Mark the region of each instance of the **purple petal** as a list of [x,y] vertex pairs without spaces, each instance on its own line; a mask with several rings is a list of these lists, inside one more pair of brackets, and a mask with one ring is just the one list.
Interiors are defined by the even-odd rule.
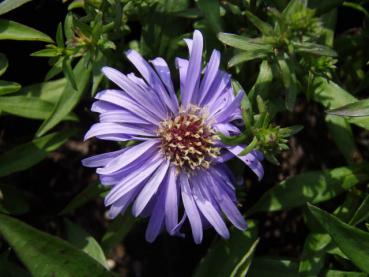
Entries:
[[160,57],[158,57],[151,61],[165,86],[168,92],[176,112],[178,111],[178,101],[174,88],[171,77],[170,70],[165,60]]
[[244,96],[245,95],[243,91],[240,91],[236,97],[226,108],[221,110],[220,112],[215,115],[216,121],[220,123],[221,122],[226,122],[230,120],[231,119],[234,112],[236,110],[239,108],[240,108],[242,99]]
[[132,173],[127,176],[121,182],[114,186],[112,190],[108,194],[105,199],[105,204],[106,206],[110,205],[116,201],[124,195],[139,185],[152,175],[155,171],[163,162],[161,158],[158,155],[147,161],[142,166],[138,172],[138,170],[132,171]]
[[179,179],[181,190],[182,198],[186,214],[187,214],[192,230],[194,240],[196,244],[197,244],[201,243],[203,236],[202,223],[200,215],[197,207],[194,200],[192,192],[187,175],[185,173],[181,173]]
[[100,101],[95,101],[92,105],[91,110],[92,112],[103,113],[113,111],[118,111],[122,109],[122,108],[117,105],[104,101],[102,101],[98,100]]
[[241,131],[234,125],[230,123],[218,123],[216,124],[215,124],[211,127],[217,132],[219,132],[227,136],[237,135],[240,134]]
[[109,174],[121,169],[129,165],[138,159],[142,157],[147,158],[148,155],[152,155],[159,150],[158,146],[159,144],[159,140],[151,139],[136,145],[126,148],[126,150],[123,154],[118,156],[110,161],[104,168],[99,168],[96,173],[103,174]]
[[200,105],[205,106],[205,105],[212,106],[214,102],[215,102],[219,99],[226,89],[232,88],[231,85],[231,75],[228,74],[223,71],[218,71],[217,75],[214,81],[211,86],[210,91],[201,102]]
[[82,160],[82,165],[88,167],[97,167],[104,166],[110,161],[126,151],[126,149],[121,149],[121,150],[110,152],[93,156]]
[[167,183],[167,189],[165,203],[165,214],[166,220],[165,220],[168,233],[172,234],[172,232],[175,227],[178,223],[178,188],[177,190],[178,183],[177,185],[176,168],[174,167],[170,167],[168,174]]
[[120,213],[124,213],[125,211],[132,201],[138,190],[136,189],[137,190],[133,190],[122,197],[117,201],[112,204],[107,215],[109,219],[113,219]]
[[184,91],[185,87],[187,70],[188,68],[188,60],[180,58],[176,58],[175,61],[176,68],[179,70],[180,84],[180,91]]
[[210,185],[205,177],[205,174],[199,174],[199,176],[191,178],[191,183],[193,186],[193,196],[197,206],[203,215],[207,220],[214,228],[218,233],[220,235],[224,238],[229,238],[229,232],[222,218],[216,209],[203,191],[204,188]]
[[224,185],[220,182],[216,180],[212,177],[212,174],[207,174],[207,177],[209,181],[210,185],[210,189],[212,190],[213,194],[212,194],[218,203],[219,207],[221,208],[223,212],[231,222],[234,226],[241,230],[245,230],[247,226],[247,224],[245,220],[239,211],[236,205],[228,195],[228,193],[223,189]]
[[103,67],[102,70],[105,76],[115,83],[140,106],[145,107],[149,111],[154,110],[156,115],[161,119],[164,119],[166,115],[166,112],[161,105],[154,105],[159,102],[153,101],[149,101],[156,97],[147,91],[145,91],[139,86],[124,74],[113,68],[107,67]]
[[147,121],[137,116],[131,112],[130,111],[121,109],[122,110],[118,110],[108,111],[103,113],[99,115],[100,122],[105,123],[122,123],[143,124],[152,124]]
[[146,81],[154,90],[159,98],[163,100],[167,107],[174,113],[176,112],[176,105],[172,102],[161,81],[155,72],[149,64],[139,53],[134,50],[129,50],[126,52],[126,56],[137,69]]
[[191,50],[188,67],[186,75],[186,81],[184,85],[184,89],[181,93],[182,99],[182,104],[184,107],[188,106],[191,102],[192,97],[195,91],[200,79],[201,74],[201,70],[203,43],[203,38],[201,32],[195,30],[194,32],[192,45]]
[[213,50],[211,57],[208,64],[207,64],[203,79],[201,82],[199,93],[199,101],[196,103],[201,103],[206,97],[208,93],[213,93],[210,89],[218,73],[220,61],[220,52],[216,50]]
[[141,117],[146,120],[154,124],[154,125],[158,125],[161,120],[160,117],[154,115],[146,109],[137,104],[136,102],[126,95],[123,91],[115,90],[106,90],[99,92],[95,97],[96,99],[108,102],[119,106],[125,109],[130,111],[139,117]]
[[165,214],[163,210],[164,210],[165,200],[165,194],[166,188],[162,187],[160,191],[151,215],[150,220],[148,226],[146,230],[145,237],[148,242],[153,242],[156,238],[160,232],[161,228],[162,228]]
[[259,182],[263,177],[264,173],[264,171],[263,167],[258,158],[262,156],[261,152],[257,151],[259,152],[252,151],[246,155],[242,156],[237,155],[242,152],[242,151],[245,147],[237,145],[238,146],[226,146],[227,149],[236,156],[240,159],[258,176],[258,177]]
[[[91,126],[91,127],[89,131],[85,134],[85,136],[84,140],[86,140],[93,137],[103,135],[113,135],[117,134],[122,135],[123,140],[126,136],[128,138],[136,136],[155,136],[154,132],[146,131],[141,128],[136,128],[132,126],[134,125],[128,126],[126,125],[128,124],[112,123],[96,123]],[[118,138],[120,137],[119,135]]]
[[[165,160],[167,161],[161,164],[161,165],[150,178],[146,183],[144,187],[136,199],[132,208],[133,215],[136,217],[141,214],[141,213],[153,196],[157,191],[159,187],[162,183],[168,171],[169,166],[170,164],[169,160]],[[160,212],[164,213],[164,209]]]

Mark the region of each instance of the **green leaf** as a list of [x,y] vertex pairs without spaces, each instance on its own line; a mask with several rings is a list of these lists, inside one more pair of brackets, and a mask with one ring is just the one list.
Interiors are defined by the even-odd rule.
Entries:
[[353,116],[351,117],[360,116],[369,116],[369,99],[364,99],[357,102],[352,103],[339,108],[333,109],[328,111],[329,114],[337,115],[342,116]]
[[67,57],[63,59],[62,66],[63,72],[69,82],[72,86],[73,89],[77,91],[78,89],[73,71],[71,64],[71,60]]
[[358,272],[339,271],[337,271],[339,270],[329,270],[322,276],[327,277],[367,277],[368,275],[364,273]]
[[256,246],[258,241],[257,236],[257,229],[254,222],[249,222],[249,227],[246,231],[242,231],[232,228],[230,238],[229,240],[215,240],[209,249],[207,256],[205,256],[197,267],[195,272],[194,277],[211,276],[217,277],[228,276],[245,276],[252,258]]
[[27,213],[30,209],[29,201],[30,197],[24,190],[17,189],[16,187],[6,184],[0,184],[0,211],[3,213],[18,215]]
[[297,52],[308,53],[321,56],[327,56],[336,57],[337,55],[337,53],[331,48],[327,46],[313,43],[307,42],[301,43],[294,41],[292,43],[295,48],[296,53]]
[[103,251],[97,241],[88,233],[79,226],[71,221],[67,219],[64,220],[66,228],[67,237],[68,241],[72,243],[75,247],[81,250],[87,254],[98,262],[106,268],[108,268],[105,256]]
[[279,132],[282,136],[286,138],[294,135],[300,132],[304,127],[303,125],[294,125],[292,126],[291,126],[283,128],[280,129]]
[[243,36],[227,33],[219,33],[218,35],[218,39],[225,44],[233,47],[239,49],[252,52],[253,51],[261,51],[267,53],[272,53],[273,49],[273,45],[270,44],[263,40],[263,38],[250,38]]
[[70,214],[71,213],[88,202],[92,200],[97,198],[100,194],[108,190],[107,189],[107,188],[103,186],[96,183],[93,183],[88,186],[74,197],[60,213],[60,215]]
[[78,90],[74,90],[71,84],[68,82],[52,113],[48,119],[43,122],[36,134],[37,137],[41,136],[54,127],[68,114],[70,113],[77,104],[81,97],[89,82],[91,70],[90,64],[87,68],[84,67],[85,61],[86,59],[82,58],[75,67],[74,72],[74,76],[79,76],[78,83]]
[[64,48],[64,41],[63,28],[62,23],[59,23],[57,28],[56,37],[56,43],[59,48]]
[[331,243],[331,239],[329,235],[325,234],[317,233],[310,233],[307,237],[305,241],[304,247],[301,260],[299,264],[299,276],[318,276],[324,265],[326,257],[326,247]]
[[31,56],[36,57],[56,57],[61,55],[61,53],[59,49],[55,47],[51,47],[53,48],[48,48],[37,51],[32,53]]
[[203,12],[205,19],[213,32],[216,34],[221,30],[221,26],[220,9],[219,1],[209,0],[197,0],[196,2],[199,9]]
[[273,75],[272,70],[267,60],[263,60],[260,65],[259,73],[256,81],[249,93],[248,95],[250,100],[253,100],[257,95],[261,95],[263,98],[267,99],[266,94],[267,96],[269,86],[270,86],[273,80]]
[[[326,79],[322,78],[315,78],[314,85],[315,89],[313,93],[313,99],[318,102],[322,104],[325,108],[329,109],[333,109],[341,107],[345,105],[353,103],[358,101],[354,96],[346,91],[341,87],[331,81],[327,81]],[[351,117],[347,119],[349,122],[365,129],[369,130],[369,117]]]
[[67,141],[67,140],[72,134],[72,132],[58,132],[52,133],[43,137],[35,139],[32,141],[18,146],[4,153],[0,157],[0,177],[8,175],[12,173],[24,170],[29,168],[43,160],[49,152],[51,152],[55,150]]
[[343,222],[334,216],[312,205],[308,204],[308,208],[312,214],[318,221],[325,230],[331,237],[336,244],[342,251],[354,264],[364,272],[369,273],[369,269],[367,261],[369,261],[369,233],[349,225]]
[[280,70],[281,76],[284,86],[287,90],[286,100],[285,102],[286,108],[290,111],[292,111],[294,107],[296,100],[298,92],[298,83],[296,75],[292,65],[291,62],[283,58],[279,58],[278,61],[279,68]]
[[18,94],[22,96],[27,96],[36,97],[40,99],[51,103],[55,103],[56,104],[61,96],[67,84],[67,80],[64,78],[58,80],[40,83],[24,87],[16,94]]
[[0,76],[4,74],[8,67],[8,60],[6,56],[2,53],[0,53]]
[[135,219],[130,213],[126,213],[122,216],[119,216],[113,220],[110,224],[101,241],[101,245],[104,250],[105,253],[108,253],[111,249],[122,241],[135,224],[137,224],[137,219]]
[[298,264],[295,263],[289,260],[280,260],[272,258],[264,257],[258,257],[253,260],[248,276],[249,277],[260,277],[264,276],[283,277],[294,277],[298,276]]
[[20,6],[28,2],[33,1],[31,0],[3,0],[0,4],[0,15],[4,14],[19,7]]
[[19,23],[13,21],[2,19],[0,19],[0,40],[17,40],[30,41],[34,41],[53,42],[53,40],[47,35],[37,30]]
[[4,95],[16,92],[21,89],[21,85],[17,83],[13,82],[5,81],[0,80],[0,95]]
[[[38,97],[18,96],[5,96],[0,98],[0,110],[4,111],[10,114],[31,119],[47,119],[53,111],[55,104],[42,100]],[[62,120],[76,120],[77,118],[74,114],[69,114]]]
[[33,276],[76,276],[76,274],[79,276],[113,276],[99,263],[83,252],[77,249],[65,241],[38,230],[16,219],[4,215],[0,215],[0,231],[5,239],[14,249],[18,256]]
[[342,153],[348,163],[351,164],[355,163],[358,152],[359,153],[355,143],[353,134],[350,125],[346,119],[337,116],[331,115],[327,115],[325,118],[328,128],[341,153]]
[[267,57],[269,53],[264,51],[255,50],[255,51],[242,52],[242,53],[237,54],[231,58],[231,59],[228,63],[228,67],[232,67],[241,63],[256,59],[259,59]]
[[369,193],[355,212],[354,216],[352,218],[349,223],[351,225],[356,225],[365,221],[369,218]]
[[307,172],[286,179],[275,186],[265,193],[257,203],[249,210],[248,214],[261,211],[274,211],[301,206],[307,202],[318,203],[331,199],[348,189],[358,184],[369,180],[368,165],[366,164],[359,165],[348,167],[341,167],[329,170]]
[[246,11],[245,10],[245,14],[249,21],[264,35],[271,35],[274,33],[273,28],[271,25],[263,21],[256,16],[251,13],[252,12]]

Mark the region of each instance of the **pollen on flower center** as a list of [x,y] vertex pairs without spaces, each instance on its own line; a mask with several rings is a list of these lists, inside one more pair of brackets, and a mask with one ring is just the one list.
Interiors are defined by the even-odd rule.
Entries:
[[200,112],[200,108],[196,107],[190,107],[186,112],[181,112],[173,119],[169,119],[162,122],[160,127],[158,130],[158,134],[162,141],[162,149],[165,154],[178,169],[183,169],[187,171],[194,170],[200,168],[208,168],[211,163],[212,159],[219,155],[220,149],[215,146],[215,140],[218,138],[208,124],[206,124],[204,116]]

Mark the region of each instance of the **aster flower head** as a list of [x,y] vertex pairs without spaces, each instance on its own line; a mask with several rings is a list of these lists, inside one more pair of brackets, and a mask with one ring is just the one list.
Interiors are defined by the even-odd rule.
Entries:
[[[120,89],[110,89],[99,92],[91,110],[100,114],[100,122],[93,125],[86,134],[85,139],[96,137],[103,140],[122,141],[135,140],[136,144],[120,150],[91,157],[83,160],[83,166],[96,167],[102,184],[112,188],[105,199],[105,205],[111,207],[107,215],[112,218],[123,212],[131,205],[133,216],[150,217],[145,237],[151,243],[164,228],[170,235],[180,235],[183,224],[188,221],[191,227],[195,243],[201,243],[204,228],[211,226],[224,238],[229,238],[229,232],[225,222],[225,217],[236,227],[242,230],[246,229],[246,222],[237,207],[233,176],[224,162],[237,155],[244,149],[244,145],[228,146],[221,143],[217,134],[221,133],[228,136],[239,134],[241,130],[232,122],[241,118],[240,103],[244,94],[241,90],[235,96],[230,81],[230,75],[219,69],[220,53],[214,49],[202,75],[202,61],[203,37],[199,31],[195,31],[192,39],[185,40],[189,49],[189,59],[176,58],[176,64],[180,78],[180,100],[177,98],[167,63],[159,57],[151,61],[152,66],[132,49],[125,54],[137,69],[143,79],[132,73],[126,75],[110,67],[104,67],[102,71]],[[260,162],[263,158],[260,152],[254,151],[244,156],[239,156],[257,175],[261,179],[263,175],[263,168]]]

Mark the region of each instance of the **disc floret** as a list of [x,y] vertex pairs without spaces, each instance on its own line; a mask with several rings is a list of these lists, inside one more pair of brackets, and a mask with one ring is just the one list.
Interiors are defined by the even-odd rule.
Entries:
[[166,120],[162,122],[158,131],[158,134],[162,142],[162,149],[164,153],[179,170],[191,171],[193,170],[203,168],[208,169],[213,159],[219,155],[220,150],[221,149],[215,146],[215,141],[219,139],[218,137],[207,122],[206,117],[198,107],[192,106],[185,111],[180,111],[176,117]]

